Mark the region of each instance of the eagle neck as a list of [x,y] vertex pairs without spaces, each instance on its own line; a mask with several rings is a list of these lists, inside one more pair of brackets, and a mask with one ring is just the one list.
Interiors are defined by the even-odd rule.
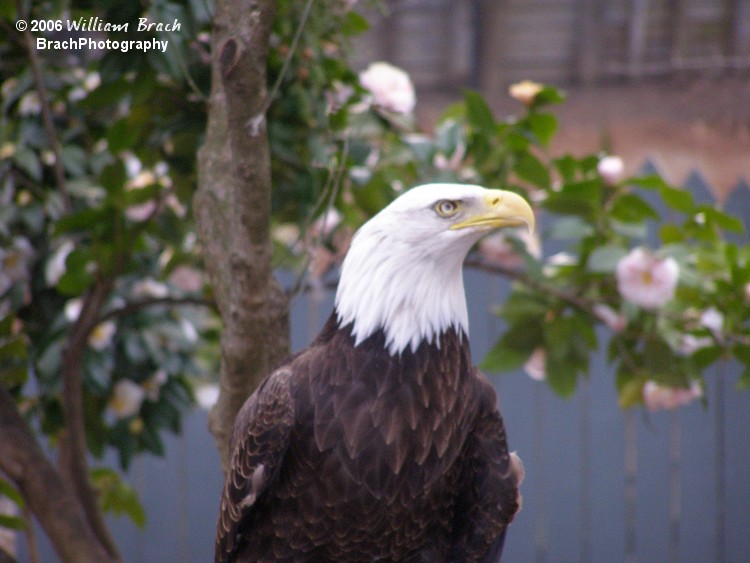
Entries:
[[441,254],[439,258],[421,254],[416,261],[413,247],[401,253],[398,248],[382,249],[365,249],[353,247],[344,262],[335,304],[339,328],[351,324],[351,333],[357,346],[381,329],[385,338],[384,346],[393,357],[408,350],[414,353],[423,342],[440,346],[440,335],[452,329],[459,335],[468,334],[468,318],[462,271],[463,256]]

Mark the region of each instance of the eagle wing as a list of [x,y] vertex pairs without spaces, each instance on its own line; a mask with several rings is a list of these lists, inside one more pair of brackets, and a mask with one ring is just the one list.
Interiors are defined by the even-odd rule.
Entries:
[[232,455],[224,486],[220,507],[215,550],[216,563],[232,560],[233,556],[241,547],[240,527],[251,514],[258,500],[276,482],[288,446],[290,433],[294,422],[294,407],[290,392],[291,368],[285,366],[272,373],[245,403],[236,417],[231,447]]
[[456,540],[452,546],[451,561],[481,561],[487,563],[499,561],[502,552],[506,528],[522,505],[519,488],[524,476],[524,470],[520,458],[513,452],[509,452],[504,424],[496,404],[496,395],[490,383],[479,371],[475,370],[480,387],[480,403],[476,422],[466,442],[463,474],[467,489],[456,510]]

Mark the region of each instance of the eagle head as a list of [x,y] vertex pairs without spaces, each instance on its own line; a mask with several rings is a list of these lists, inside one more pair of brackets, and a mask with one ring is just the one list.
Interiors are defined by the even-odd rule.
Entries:
[[444,331],[453,328],[460,334],[468,332],[468,320],[462,273],[463,261],[474,244],[483,236],[494,229],[523,226],[533,230],[535,221],[532,209],[523,197],[512,192],[460,184],[425,184],[404,193],[367,222],[357,231],[343,263],[335,304],[339,327],[350,325],[356,346],[379,330],[383,330],[387,348],[393,356],[409,348],[413,351],[424,341],[433,342]]

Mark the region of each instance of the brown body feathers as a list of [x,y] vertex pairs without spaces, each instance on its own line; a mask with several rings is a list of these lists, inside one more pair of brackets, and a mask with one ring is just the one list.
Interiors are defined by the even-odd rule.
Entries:
[[339,327],[333,314],[317,340],[270,376],[247,401],[237,418],[229,469],[222,496],[216,542],[216,561],[340,561],[419,561],[423,562],[496,561],[500,557],[505,529],[520,505],[518,486],[524,473],[520,462],[508,449],[504,427],[492,387],[472,364],[466,336],[451,328],[438,335],[437,341],[391,356],[385,348],[383,331],[376,332],[355,348],[350,326]]

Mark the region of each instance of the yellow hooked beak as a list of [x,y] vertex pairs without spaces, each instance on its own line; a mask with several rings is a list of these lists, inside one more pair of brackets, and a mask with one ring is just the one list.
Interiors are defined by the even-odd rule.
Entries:
[[502,190],[493,190],[487,189],[477,209],[471,209],[471,216],[451,226],[450,230],[457,230],[472,227],[484,227],[491,229],[526,225],[530,231],[534,232],[535,220],[532,208],[524,198],[513,192]]

